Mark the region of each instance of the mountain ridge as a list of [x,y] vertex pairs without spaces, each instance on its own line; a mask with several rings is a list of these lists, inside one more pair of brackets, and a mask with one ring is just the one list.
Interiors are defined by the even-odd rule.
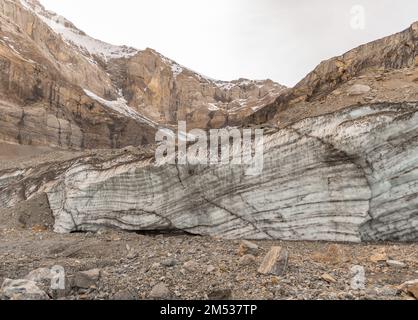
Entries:
[[11,143],[81,149],[86,148],[111,148],[152,143],[158,127],[175,126],[178,121],[188,121],[189,127],[206,129],[217,128],[238,123],[242,117],[272,101],[286,88],[271,81],[255,81],[242,79],[230,82],[217,81],[201,75],[181,66],[152,49],[139,50],[127,47],[114,46],[89,37],[66,19],[44,8],[37,0],[0,0],[0,18],[3,26],[0,32],[0,51],[2,62],[3,79],[0,84],[1,109],[8,121],[3,121],[0,130],[0,140]]
[[[348,88],[338,91],[339,87],[343,87],[352,80],[353,84],[360,83],[364,77],[374,78],[378,81],[369,81],[370,86],[380,87],[387,82],[383,80],[397,77],[396,72],[401,72],[414,74],[418,65],[418,22],[414,22],[405,30],[359,46],[339,56],[323,61],[311,72],[306,75],[301,81],[278,97],[275,102],[258,110],[243,121],[247,124],[262,124],[268,122],[274,125],[283,126],[301,119],[306,116],[319,115],[323,112],[334,111],[352,104],[365,103],[364,99],[357,99],[367,97],[364,92],[354,99],[347,99],[343,102],[330,100],[327,98],[347,92]],[[391,96],[381,93],[371,99],[375,102],[392,101]],[[325,104],[335,104],[339,106],[331,110],[318,110]],[[314,113],[306,112],[307,108],[316,109]],[[410,101],[418,100],[418,96],[409,97]],[[394,103],[403,101],[400,95]],[[415,79],[407,79],[407,83]]]

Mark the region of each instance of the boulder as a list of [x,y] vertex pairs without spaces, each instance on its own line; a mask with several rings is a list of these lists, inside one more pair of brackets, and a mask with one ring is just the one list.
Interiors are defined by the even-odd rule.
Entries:
[[101,272],[99,269],[92,269],[92,270],[77,272],[74,277],[73,282],[73,287],[85,289],[89,289],[91,287],[96,285],[100,278]]
[[0,295],[2,299],[15,300],[50,300],[49,296],[42,290],[38,287],[34,281],[24,279],[14,280],[9,279],[5,279],[1,287]]
[[356,84],[352,86],[347,90],[348,95],[352,95],[353,96],[357,95],[361,95],[369,93],[371,90],[370,86],[361,84]]
[[288,251],[285,249],[275,246],[277,247],[272,247],[265,257],[263,261],[258,270],[259,274],[269,275],[282,276],[286,272],[288,264]]
[[418,300],[418,279],[414,280],[408,281],[399,286],[398,289],[406,293],[411,295],[416,299]]
[[167,286],[163,283],[159,283],[153,287],[149,295],[150,298],[155,299],[169,299],[171,296],[172,295],[170,291]]
[[247,254],[252,254],[250,255],[257,256],[259,253],[259,246],[254,243],[246,240],[242,240],[244,241],[241,241],[240,246],[238,250],[238,254],[241,256],[243,256]]
[[208,298],[210,300],[231,300],[233,296],[232,289],[215,289],[210,292],[209,291]]

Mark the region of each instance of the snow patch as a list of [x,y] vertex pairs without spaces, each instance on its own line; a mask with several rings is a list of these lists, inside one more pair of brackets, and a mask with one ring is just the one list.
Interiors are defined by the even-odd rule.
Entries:
[[218,111],[220,109],[217,105],[213,103],[209,103],[208,106],[208,110],[211,111]]
[[164,62],[170,66],[173,73],[175,77],[176,77],[180,74],[186,70],[193,74],[201,81],[208,83],[214,83],[219,82],[219,81],[203,75],[191,69],[181,65],[157,52],[156,52]]
[[64,23],[63,25],[60,18],[55,19],[50,19],[43,16],[39,17],[53,30],[58,34],[60,34],[65,41],[70,44],[75,46],[79,49],[86,52],[91,55],[95,55],[99,56],[103,58],[107,61],[108,59],[127,58],[133,56],[138,53],[138,50],[132,48],[112,45],[95,39],[83,34],[77,30],[70,28],[66,27]]
[[61,16],[49,11],[46,11],[43,7],[31,3],[26,0],[21,0],[22,5],[27,9],[34,13],[56,33],[60,35],[64,41],[80,50],[85,54],[92,56],[97,55],[106,61],[110,59],[127,58],[136,55],[139,51],[136,49],[125,46],[118,46],[109,44],[91,37],[74,27],[71,22]]
[[92,92],[84,88],[84,91],[88,96],[96,101],[102,105],[127,117],[134,119],[138,121],[149,125],[156,128],[157,124],[155,122],[141,115],[137,112],[127,105],[126,99],[122,96],[120,91],[120,97],[116,100],[112,101],[106,100],[98,96]]
[[174,61],[158,53],[158,54],[163,61],[165,63],[170,66],[172,71],[175,78],[183,72],[186,68],[182,66]]
[[234,83],[230,82],[216,81],[215,83],[219,88],[223,90],[228,91],[235,87],[236,85]]
[[171,69],[175,77],[176,77],[183,72],[183,68],[180,65],[174,64],[172,66],[171,64]]

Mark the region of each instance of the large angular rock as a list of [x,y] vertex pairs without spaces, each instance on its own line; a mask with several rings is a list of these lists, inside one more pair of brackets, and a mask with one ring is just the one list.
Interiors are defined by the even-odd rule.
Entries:
[[399,285],[399,290],[400,290],[411,295],[416,299],[418,300],[418,279],[414,280],[413,280],[406,282],[400,286]]
[[79,288],[88,289],[93,286],[96,285],[100,278],[101,272],[99,269],[91,269],[93,270],[83,271],[77,272],[74,277],[73,282],[73,287]]
[[15,300],[50,300],[49,296],[37,286],[35,282],[28,280],[23,279],[17,280],[5,279],[2,285],[0,292],[0,298],[4,299]]
[[30,272],[25,278],[25,280],[33,281],[41,290],[46,292],[51,298],[56,299],[65,297],[71,290],[71,286],[68,285],[68,280],[65,276],[64,270],[58,269],[39,268]]
[[168,299],[172,296],[170,295],[172,295],[170,291],[164,283],[160,283],[154,286],[149,294],[149,297],[152,299],[161,299],[159,300]]
[[50,269],[46,268],[40,268],[30,272],[25,278],[27,280],[37,283],[45,281],[51,281],[51,280],[53,277],[52,271]]
[[286,249],[276,246],[272,247],[263,260],[263,261],[258,270],[259,273],[266,275],[271,275],[282,276],[286,272],[288,264],[288,253]]

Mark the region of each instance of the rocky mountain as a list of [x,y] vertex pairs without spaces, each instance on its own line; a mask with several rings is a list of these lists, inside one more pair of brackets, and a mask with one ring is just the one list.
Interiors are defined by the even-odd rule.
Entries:
[[[416,241],[418,237],[418,64],[417,56],[418,22],[405,31],[357,48],[340,57],[323,62],[294,88],[288,89],[269,81],[238,80],[228,83],[211,80],[181,66],[150,49],[140,51],[130,48],[112,46],[88,37],[65,19],[43,9],[38,2],[1,1],[1,88],[0,131],[2,141],[65,148],[114,148],[110,150],[37,151],[38,155],[21,157],[19,162],[8,159],[0,162],[0,207],[26,208],[41,195],[46,199],[43,203],[54,215],[54,230],[61,233],[80,231],[97,231],[104,227],[138,231],[184,231],[188,233],[226,238],[347,241]],[[206,129],[242,123],[265,128],[263,144],[263,171],[257,176],[247,176],[248,165],[192,165],[172,164],[156,165],[155,146],[151,142],[156,129],[160,126],[170,127],[182,119]],[[140,143],[140,147],[117,148]]]
[[77,28],[67,19],[47,10],[36,0],[0,0],[0,66],[1,70],[0,89],[0,140],[25,145],[55,147],[65,149],[113,148],[131,145],[145,145],[153,142],[156,127],[175,125],[180,120],[187,120],[189,127],[216,128],[237,123],[241,118],[270,103],[283,91],[284,87],[271,81],[253,81],[242,79],[230,82],[212,80],[182,66],[151,49],[142,50],[121,46],[114,46],[92,38]]
[[416,70],[418,63],[418,22],[414,22],[407,30],[361,46],[350,51],[341,56],[324,61],[293,88],[284,93],[273,103],[256,111],[243,122],[250,124],[262,124],[268,122],[272,125],[282,127],[304,118],[320,115],[342,109],[351,105],[382,102],[418,101],[418,84]]

